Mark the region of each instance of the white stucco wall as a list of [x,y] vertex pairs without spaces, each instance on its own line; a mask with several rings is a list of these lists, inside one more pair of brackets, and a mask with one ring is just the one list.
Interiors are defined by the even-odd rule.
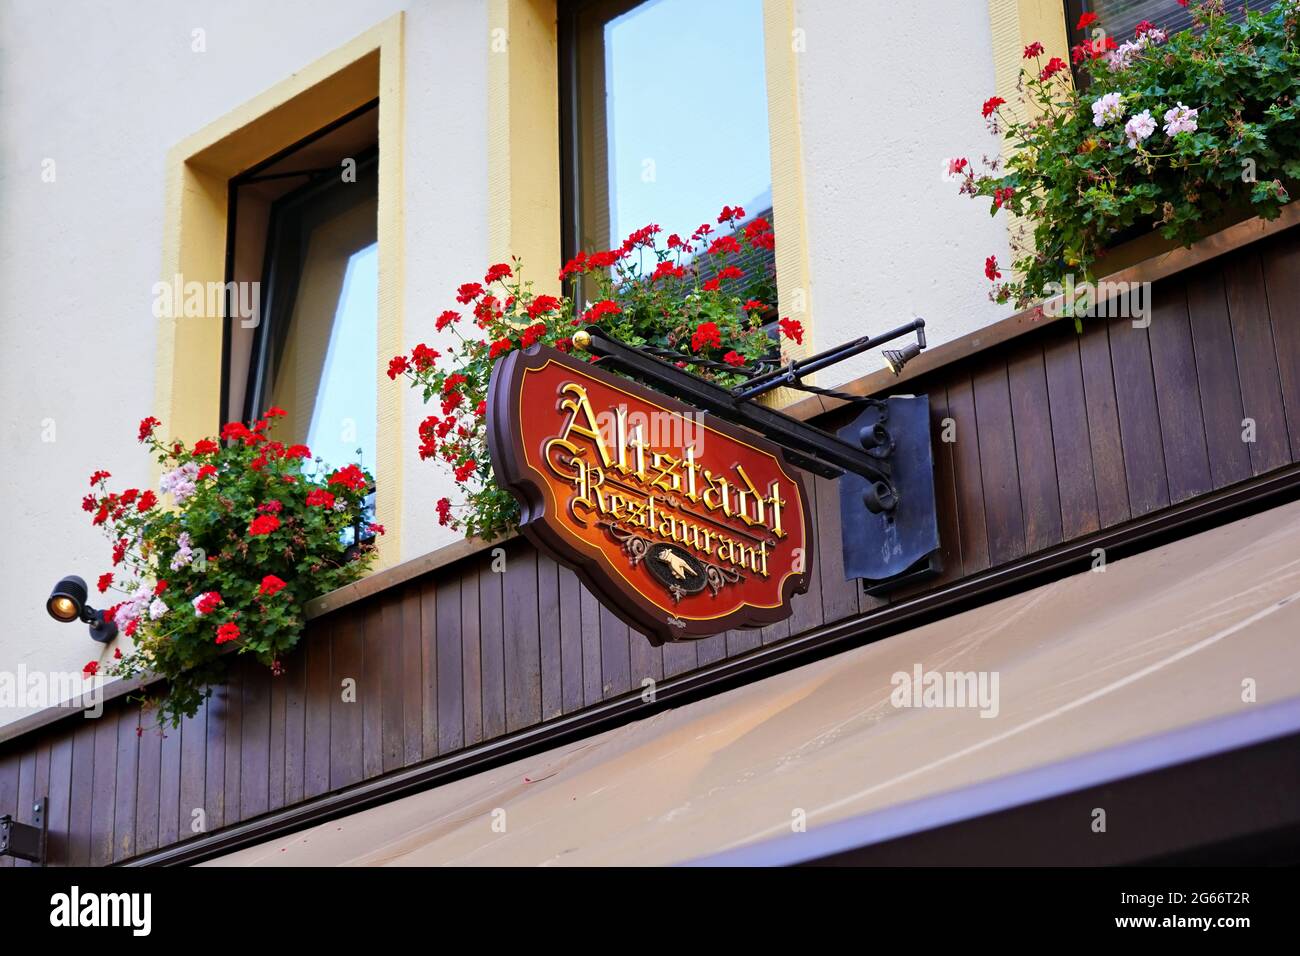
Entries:
[[[807,50],[798,59],[815,349],[823,349],[866,334],[884,332],[917,316],[926,319],[928,344],[937,345],[1009,315],[1011,310],[988,301],[983,261],[991,253],[1008,262],[1006,220],[988,217],[988,204],[957,195],[957,184],[943,179],[946,161],[955,156],[995,155],[1000,143],[986,129],[979,109],[995,88],[987,4],[965,0],[797,0],[798,23],[805,31]],[[818,384],[834,386],[884,366],[877,351],[820,374]]]
[[[481,274],[487,262],[486,0],[216,0],[119,2],[2,0],[0,7],[0,304],[0,436],[5,464],[0,479],[9,532],[0,575],[0,671],[78,671],[101,651],[80,625],[57,625],[44,613],[44,599],[59,576],[75,572],[91,582],[108,567],[108,545],[78,506],[95,467],[113,472],[113,487],[148,486],[151,465],[134,441],[137,421],[153,412],[156,321],[151,312],[152,286],[160,276],[165,158],[171,146],[401,9],[406,9],[405,104],[406,337],[408,346],[433,339],[432,317],[451,304],[456,284]],[[1006,255],[1005,228],[940,178],[942,159],[996,147],[984,131],[978,108],[993,83],[986,5],[948,0],[889,3],[884,0],[798,0],[798,21],[808,39],[799,69],[816,348],[924,315],[934,344],[1005,315],[987,301],[981,270],[985,254]],[[418,556],[452,539],[436,522],[432,506],[451,484],[439,468],[416,455],[416,427],[426,412],[416,393],[408,393],[405,416],[403,558]],[[877,365],[875,357],[835,370],[823,383],[844,381]],[[193,29],[206,30],[206,52],[191,51]],[[20,717],[28,708],[0,707],[0,724]],[[55,161],[55,182],[42,182],[44,160]]]

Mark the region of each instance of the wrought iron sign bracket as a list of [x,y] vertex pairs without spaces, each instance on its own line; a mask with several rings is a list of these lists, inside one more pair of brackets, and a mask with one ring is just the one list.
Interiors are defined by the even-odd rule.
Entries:
[[45,864],[48,839],[48,798],[43,797],[33,805],[33,824],[27,824],[16,821],[8,814],[0,816],[0,856],[10,856],[35,863],[41,866]]
[[[654,349],[636,349],[609,337],[599,326],[589,326],[575,336],[575,344],[596,356],[601,367],[616,370],[730,423],[747,427],[780,445],[789,463],[823,477],[839,480],[845,574],[848,579],[861,578],[868,593],[885,590],[940,570],[937,514],[935,504],[928,396],[892,397],[884,400],[846,394],[804,383],[802,377],[915,331],[917,339],[898,350],[884,350],[885,359],[896,374],[925,347],[924,320],[918,319],[881,335],[864,337],[774,369],[752,368],[748,379],[730,390],[690,373],[664,359],[692,361],[691,357]],[[790,387],[842,399],[863,409],[857,419],[834,435],[752,400],[779,387]]]

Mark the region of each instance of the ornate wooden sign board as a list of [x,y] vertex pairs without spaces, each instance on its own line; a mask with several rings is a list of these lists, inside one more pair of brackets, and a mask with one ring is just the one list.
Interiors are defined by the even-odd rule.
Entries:
[[713,418],[651,389],[542,345],[508,354],[493,368],[488,401],[489,444],[495,475],[521,503],[521,530],[538,548],[575,570],[600,601],[629,625],[647,634],[653,644],[706,637],[732,628],[767,625],[789,616],[793,594],[807,591],[814,544],[808,500],[799,472],[784,462],[780,448],[750,432]]

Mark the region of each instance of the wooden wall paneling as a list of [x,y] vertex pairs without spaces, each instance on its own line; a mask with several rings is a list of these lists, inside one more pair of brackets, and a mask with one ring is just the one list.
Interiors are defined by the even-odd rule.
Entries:
[[[185,730],[183,725],[177,728],[154,726],[146,728],[145,735],[159,741],[159,777],[157,811],[157,847],[165,847],[180,840],[180,818],[183,746]],[[196,779],[190,781],[190,785],[200,796],[203,791],[203,762],[201,758],[194,762],[196,769]]]
[[1154,285],[1151,298],[1151,323],[1148,330],[1170,502],[1177,503],[1210,491],[1213,487],[1209,464],[1194,347],[1188,313],[1186,288],[1182,281],[1172,280]]
[[1056,474],[1058,478],[1062,539],[1069,540],[1099,531],[1100,521],[1094,476],[1087,406],[1080,355],[1080,336],[1072,329],[1058,329],[1044,341],[1044,364],[1052,431]]
[[540,722],[542,713],[537,551],[521,540],[509,550],[503,584],[504,589],[503,602],[504,616],[506,708],[507,733]]
[[562,707],[564,713],[572,713],[582,708],[584,703],[583,638],[581,585],[575,573],[567,567],[557,565],[557,588],[560,616],[560,639],[562,682]]
[[92,732],[89,721],[75,717],[57,729],[50,744],[49,817],[49,831],[47,853],[51,865],[72,865],[75,854],[73,830],[73,797],[77,781],[74,776],[75,758],[78,737]]
[[[703,667],[724,659],[727,655],[726,637],[725,633],[693,641],[696,648],[697,662],[698,666]],[[811,594],[811,600],[819,600],[814,590]],[[795,597],[796,602],[801,598]],[[806,594],[805,599],[809,598]]]
[[386,674],[385,649],[387,642],[385,631],[384,613],[393,598],[389,592],[384,592],[358,609],[353,623],[346,620],[336,621],[334,626],[359,626],[363,635],[363,668],[358,678],[357,697],[362,719],[362,757],[363,779],[369,779],[384,773],[384,753],[385,733],[383,700]]
[[1089,436],[1099,519],[1102,529],[1128,520],[1132,515],[1117,402],[1108,326],[1105,320],[1093,319],[1086,322],[1079,340],[1080,360],[1087,408]]
[[1210,267],[1187,277],[1185,289],[1209,466],[1212,486],[1217,489],[1248,478],[1252,471],[1249,448],[1242,438],[1244,416],[1232,332],[1222,274],[1218,267]]
[[1001,360],[990,357],[983,367],[977,367],[972,376],[976,415],[983,496],[990,562],[995,566],[1017,559],[1026,553],[1026,540],[1007,369]]
[[[442,754],[461,749],[465,744],[465,729],[464,725],[465,699],[463,652],[461,579],[459,575],[449,573],[438,582],[435,600],[437,656],[437,706],[438,752]],[[486,631],[493,636],[499,636],[499,632]]]
[[[19,819],[19,796],[22,758],[24,754],[20,744],[11,743],[4,750],[0,751],[0,815],[9,815]],[[0,856],[0,868],[12,868],[15,862],[13,857]]]
[[546,721],[564,714],[563,693],[562,611],[557,563],[548,556],[537,553],[537,570],[538,620],[540,655],[540,686],[541,720]]
[[[359,610],[348,619],[346,615],[331,615],[312,623],[304,637],[306,662],[304,730],[304,799],[317,796],[330,791],[331,740],[331,721],[332,699],[343,692],[343,688],[332,685],[332,628],[334,622],[346,620],[349,627],[359,628],[363,616]],[[365,687],[362,673],[357,673],[355,687],[351,688],[357,702],[351,705],[360,711]]]
[[[631,690],[630,649],[631,632],[628,626],[602,605],[599,612],[601,652],[602,695],[606,698],[621,696]],[[719,635],[711,640],[723,641],[723,637]]]
[[1134,518],[1169,505],[1169,492],[1164,459],[1161,426],[1150,353],[1149,335],[1146,328],[1135,327],[1134,320],[1119,318],[1108,322],[1114,382],[1130,507]]
[[464,744],[469,747],[484,740],[482,679],[479,579],[482,572],[479,566],[471,562],[464,562],[459,566],[460,588],[462,693],[463,697],[463,724]]
[[1007,369],[1026,550],[1031,553],[1057,545],[1063,540],[1063,510],[1056,461],[1055,442],[1041,336],[1031,336],[1029,341],[1013,351]]
[[505,556],[504,547],[493,547],[478,566],[478,577],[480,601],[481,667],[482,693],[483,740],[490,740],[503,735],[506,729],[506,710],[502,588],[504,572],[493,568],[496,555]]
[[[810,542],[814,549],[808,556],[810,568],[808,589],[806,593],[794,595],[789,623],[791,633],[799,633],[821,625],[824,621],[822,593],[823,587],[823,570],[820,558],[820,546],[815,542]],[[815,530],[820,514],[820,494],[822,487],[806,473],[804,484],[810,512]],[[701,663],[705,663],[705,646],[715,637],[699,642]],[[838,494],[833,496],[838,508]]]
[[[422,579],[419,589],[420,611],[420,620],[422,703],[422,755],[425,760],[437,756],[439,745],[437,622],[437,581],[430,576]],[[475,592],[475,615],[477,615],[477,597]],[[466,705],[466,720],[470,710]],[[458,576],[463,583],[463,575]]]
[[288,655],[285,661],[286,672],[281,679],[285,688],[285,805],[292,805],[302,800],[304,795],[305,775],[307,663],[308,656],[302,644],[302,640],[309,640],[315,632],[314,626],[309,625],[303,638],[293,652]]
[[[23,823],[35,825],[35,808],[37,800],[50,795],[51,739],[50,734],[41,734],[29,742],[20,759],[16,819]],[[17,869],[37,866],[35,862],[15,859],[13,864]]]
[[329,644],[329,676],[327,684],[312,690],[327,693],[324,704],[328,711],[329,729],[329,760],[328,765],[330,789],[335,790],[363,781],[366,775],[363,757],[364,745],[364,700],[368,686],[364,678],[366,670],[366,640],[361,622],[364,616],[363,611],[346,608],[331,616],[332,623],[328,632],[319,633],[314,639]]
[[271,673],[270,686],[268,800],[268,810],[282,809],[285,804],[285,759],[286,707],[288,688],[287,670],[290,665],[289,660],[281,659],[282,672],[277,676]]
[[[929,587],[957,580],[962,574],[962,545],[958,512],[958,502],[953,459],[953,441],[944,441],[945,436],[954,438],[955,422],[950,418],[946,386],[940,381],[926,382],[926,387],[918,390],[930,395],[931,447],[934,466],[935,497],[940,541],[940,560],[943,568],[938,576],[918,586]],[[871,610],[886,603],[862,594],[863,610]],[[953,428],[947,427],[952,420]]]
[[989,567],[990,560],[980,457],[978,421],[971,378],[964,365],[959,367],[947,384],[948,415],[953,419],[953,441],[950,448],[957,502],[957,518],[963,575],[971,575]]
[[271,705],[271,671],[252,657],[241,660],[242,705],[241,730],[241,757],[239,819],[246,819],[265,813],[269,808]]
[[1300,460],[1300,242],[1294,235],[1272,241],[1260,249],[1269,313],[1293,461]]
[[121,715],[121,708],[106,706],[102,715],[90,721],[94,726],[91,795],[89,866],[107,866],[113,860],[113,832],[115,812],[118,736],[117,732]]
[[138,773],[136,789],[135,820],[135,851],[139,853],[150,852],[159,846],[160,809],[162,792],[163,750],[164,735],[150,725],[150,719],[146,715],[139,722],[140,731],[138,739]]
[[584,700],[588,707],[603,700],[603,671],[600,621],[602,608],[600,604],[584,585],[580,590],[582,638]]
[[[814,516],[818,531],[815,555],[819,570],[823,622],[829,623],[859,614],[859,581],[847,579],[845,575],[839,488],[837,481],[804,473],[805,482],[816,487],[816,505]],[[761,635],[755,630],[754,647],[761,643]],[[774,573],[785,574],[789,569],[773,569]]]
[[[160,796],[160,840],[164,839],[167,833],[174,830],[177,839],[186,840],[194,836],[195,811],[201,810],[204,824],[210,816],[208,812],[209,730],[207,725],[210,698],[198,708],[193,716],[182,719],[180,728],[164,730],[167,735],[178,735],[179,739],[174,745],[176,751],[174,763],[167,763],[179,776],[174,786],[177,801],[172,805],[166,796]],[[224,747],[221,752],[222,760],[216,761],[214,771],[220,778],[224,779]],[[170,736],[164,739],[164,757],[169,755]],[[172,790],[169,768],[167,792]]]
[[420,762],[423,758],[424,745],[423,738],[424,689],[422,636],[421,631],[421,589],[417,583],[409,583],[402,589],[401,622],[402,652],[401,656],[402,686],[403,738],[402,766],[407,766]]
[[235,662],[228,667],[225,688],[225,733],[224,738],[225,752],[224,767],[225,777],[223,789],[223,826],[239,822],[240,783],[242,770],[243,680],[241,667]]
[[1225,288],[1241,385],[1244,416],[1255,421],[1255,442],[1247,444],[1254,474],[1262,474],[1291,462],[1290,442],[1269,312],[1269,300],[1265,290],[1263,271],[1259,253],[1252,248],[1226,258],[1223,262]]
[[137,852],[136,841],[137,822],[136,817],[139,777],[140,735],[136,731],[141,728],[141,716],[139,704],[127,702],[120,707],[117,734],[112,854],[111,859],[115,862],[128,858]]
[[[365,630],[366,682],[373,682],[374,698],[380,712],[380,751],[377,774],[385,774],[402,766],[406,739],[406,707],[403,703],[402,656],[402,600],[399,588],[395,588],[385,594],[378,608],[378,631],[372,632],[377,619],[370,615]],[[368,745],[371,710],[365,711]],[[372,775],[368,762],[367,777]]]

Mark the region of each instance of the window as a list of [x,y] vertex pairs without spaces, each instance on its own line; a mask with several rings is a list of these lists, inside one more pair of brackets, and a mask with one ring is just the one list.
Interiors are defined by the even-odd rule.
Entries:
[[[774,223],[762,0],[572,0],[560,6],[560,53],[565,255],[617,246],[627,234],[651,222],[684,234],[704,222],[714,224],[721,207],[741,203],[749,219],[760,215]],[[774,263],[770,256],[747,271],[771,288],[767,302],[775,302]]]
[[231,181],[227,272],[229,295],[257,301],[256,313],[234,303],[228,310],[224,355],[223,406],[227,420],[252,421],[273,405],[288,412],[277,424],[274,438],[287,444],[303,443],[331,469],[355,462],[374,469],[376,456],[378,317],[377,195],[378,191],[377,103],[372,103]]
[[[1133,38],[1135,27],[1144,20],[1149,21],[1170,35],[1192,27],[1191,9],[1183,6],[1176,0],[1066,0],[1067,25],[1072,45],[1092,37],[1092,29],[1098,26],[1103,28],[1118,44]],[[1273,5],[1274,0],[1224,0],[1226,12],[1235,20],[1244,19],[1247,9],[1258,11]],[[1097,13],[1100,22],[1086,31],[1075,29],[1080,17],[1085,12]],[[1081,74],[1076,70],[1076,80]]]

